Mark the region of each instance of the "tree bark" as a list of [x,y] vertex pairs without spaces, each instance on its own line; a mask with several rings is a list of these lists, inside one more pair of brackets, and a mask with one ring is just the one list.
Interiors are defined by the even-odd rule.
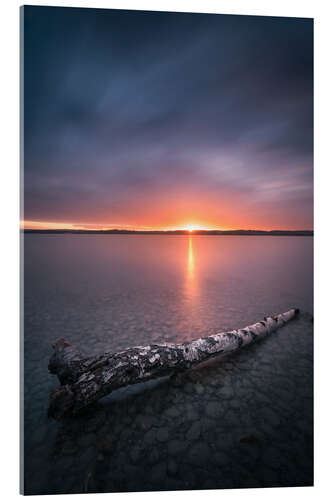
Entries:
[[268,317],[261,321],[245,328],[217,334],[180,344],[154,344],[143,347],[133,347],[117,353],[105,353],[99,356],[83,357],[77,348],[64,339],[59,339],[53,347],[54,352],[49,362],[49,371],[58,376],[61,386],[51,393],[48,415],[56,419],[60,419],[68,415],[74,414],[106,395],[119,388],[128,385],[146,381],[155,378],[179,373],[216,356],[224,356],[236,351],[241,348],[266,336],[292,319],[299,313],[299,309],[292,309],[286,312],[273,317]]

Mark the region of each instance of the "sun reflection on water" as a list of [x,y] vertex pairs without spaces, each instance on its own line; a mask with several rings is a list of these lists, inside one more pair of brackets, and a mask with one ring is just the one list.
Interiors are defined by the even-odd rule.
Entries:
[[193,236],[189,234],[188,241],[187,264],[187,277],[186,281],[187,295],[189,298],[193,298],[197,293],[197,283],[195,269],[195,255],[193,241]]
[[193,245],[192,240],[192,236],[189,236],[188,249],[188,278],[192,280],[194,276],[194,264],[195,266],[194,258]]

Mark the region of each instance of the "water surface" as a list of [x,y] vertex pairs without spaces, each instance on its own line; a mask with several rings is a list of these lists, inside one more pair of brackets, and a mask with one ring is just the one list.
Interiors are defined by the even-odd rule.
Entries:
[[[312,485],[312,337],[313,239],[309,237],[231,236],[91,235],[52,235],[26,234],[24,248],[25,465],[25,493],[54,493],[266,486]],[[89,354],[158,342],[179,342],[253,323],[265,316],[285,311],[298,306],[303,312],[299,320],[294,321],[265,340],[228,359],[188,373],[179,379],[168,379],[119,391],[79,417],[58,423],[46,418],[49,391],[58,385],[57,379],[47,372],[52,342],[63,336]]]

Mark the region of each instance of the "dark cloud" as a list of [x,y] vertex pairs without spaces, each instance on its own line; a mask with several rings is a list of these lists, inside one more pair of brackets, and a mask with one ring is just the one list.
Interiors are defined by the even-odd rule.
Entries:
[[[225,205],[231,210],[233,201],[239,212],[258,206],[275,225],[312,228],[313,30],[312,20],[306,19],[164,13],[41,7],[24,7],[25,185],[25,219],[93,222],[119,220],[130,223],[139,215],[144,224],[149,224],[149,211],[161,211],[166,198],[186,201],[189,208],[197,197],[215,200],[216,217],[225,212]],[[201,214],[208,220],[210,214]]]

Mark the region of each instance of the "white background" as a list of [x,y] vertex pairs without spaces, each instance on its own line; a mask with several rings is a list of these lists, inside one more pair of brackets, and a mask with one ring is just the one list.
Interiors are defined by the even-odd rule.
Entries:
[[[333,78],[333,32],[332,3],[326,0],[298,1],[294,0],[264,1],[163,0],[83,1],[39,1],[29,0],[28,5],[51,5],[201,12],[307,17],[315,17],[315,488],[298,488],[202,491],[129,494],[134,498],[141,500],[147,497],[162,499],[170,495],[174,498],[199,500],[203,495],[208,498],[241,499],[280,499],[282,495],[285,499],[333,498],[333,456],[332,428],[333,424],[333,363],[332,290],[332,262],[333,254],[332,215],[333,184],[332,167],[333,132],[331,123],[333,111],[332,100]],[[1,158],[0,169],[1,233],[1,288],[0,305],[1,321],[0,372],[1,390],[0,394],[1,436],[0,493],[4,499],[17,498],[19,493],[19,8],[21,2],[14,0],[1,0],[1,43],[0,74]],[[124,498],[123,494],[113,494],[113,498]],[[94,495],[84,498],[102,498]],[[78,499],[85,496],[75,495]]]

